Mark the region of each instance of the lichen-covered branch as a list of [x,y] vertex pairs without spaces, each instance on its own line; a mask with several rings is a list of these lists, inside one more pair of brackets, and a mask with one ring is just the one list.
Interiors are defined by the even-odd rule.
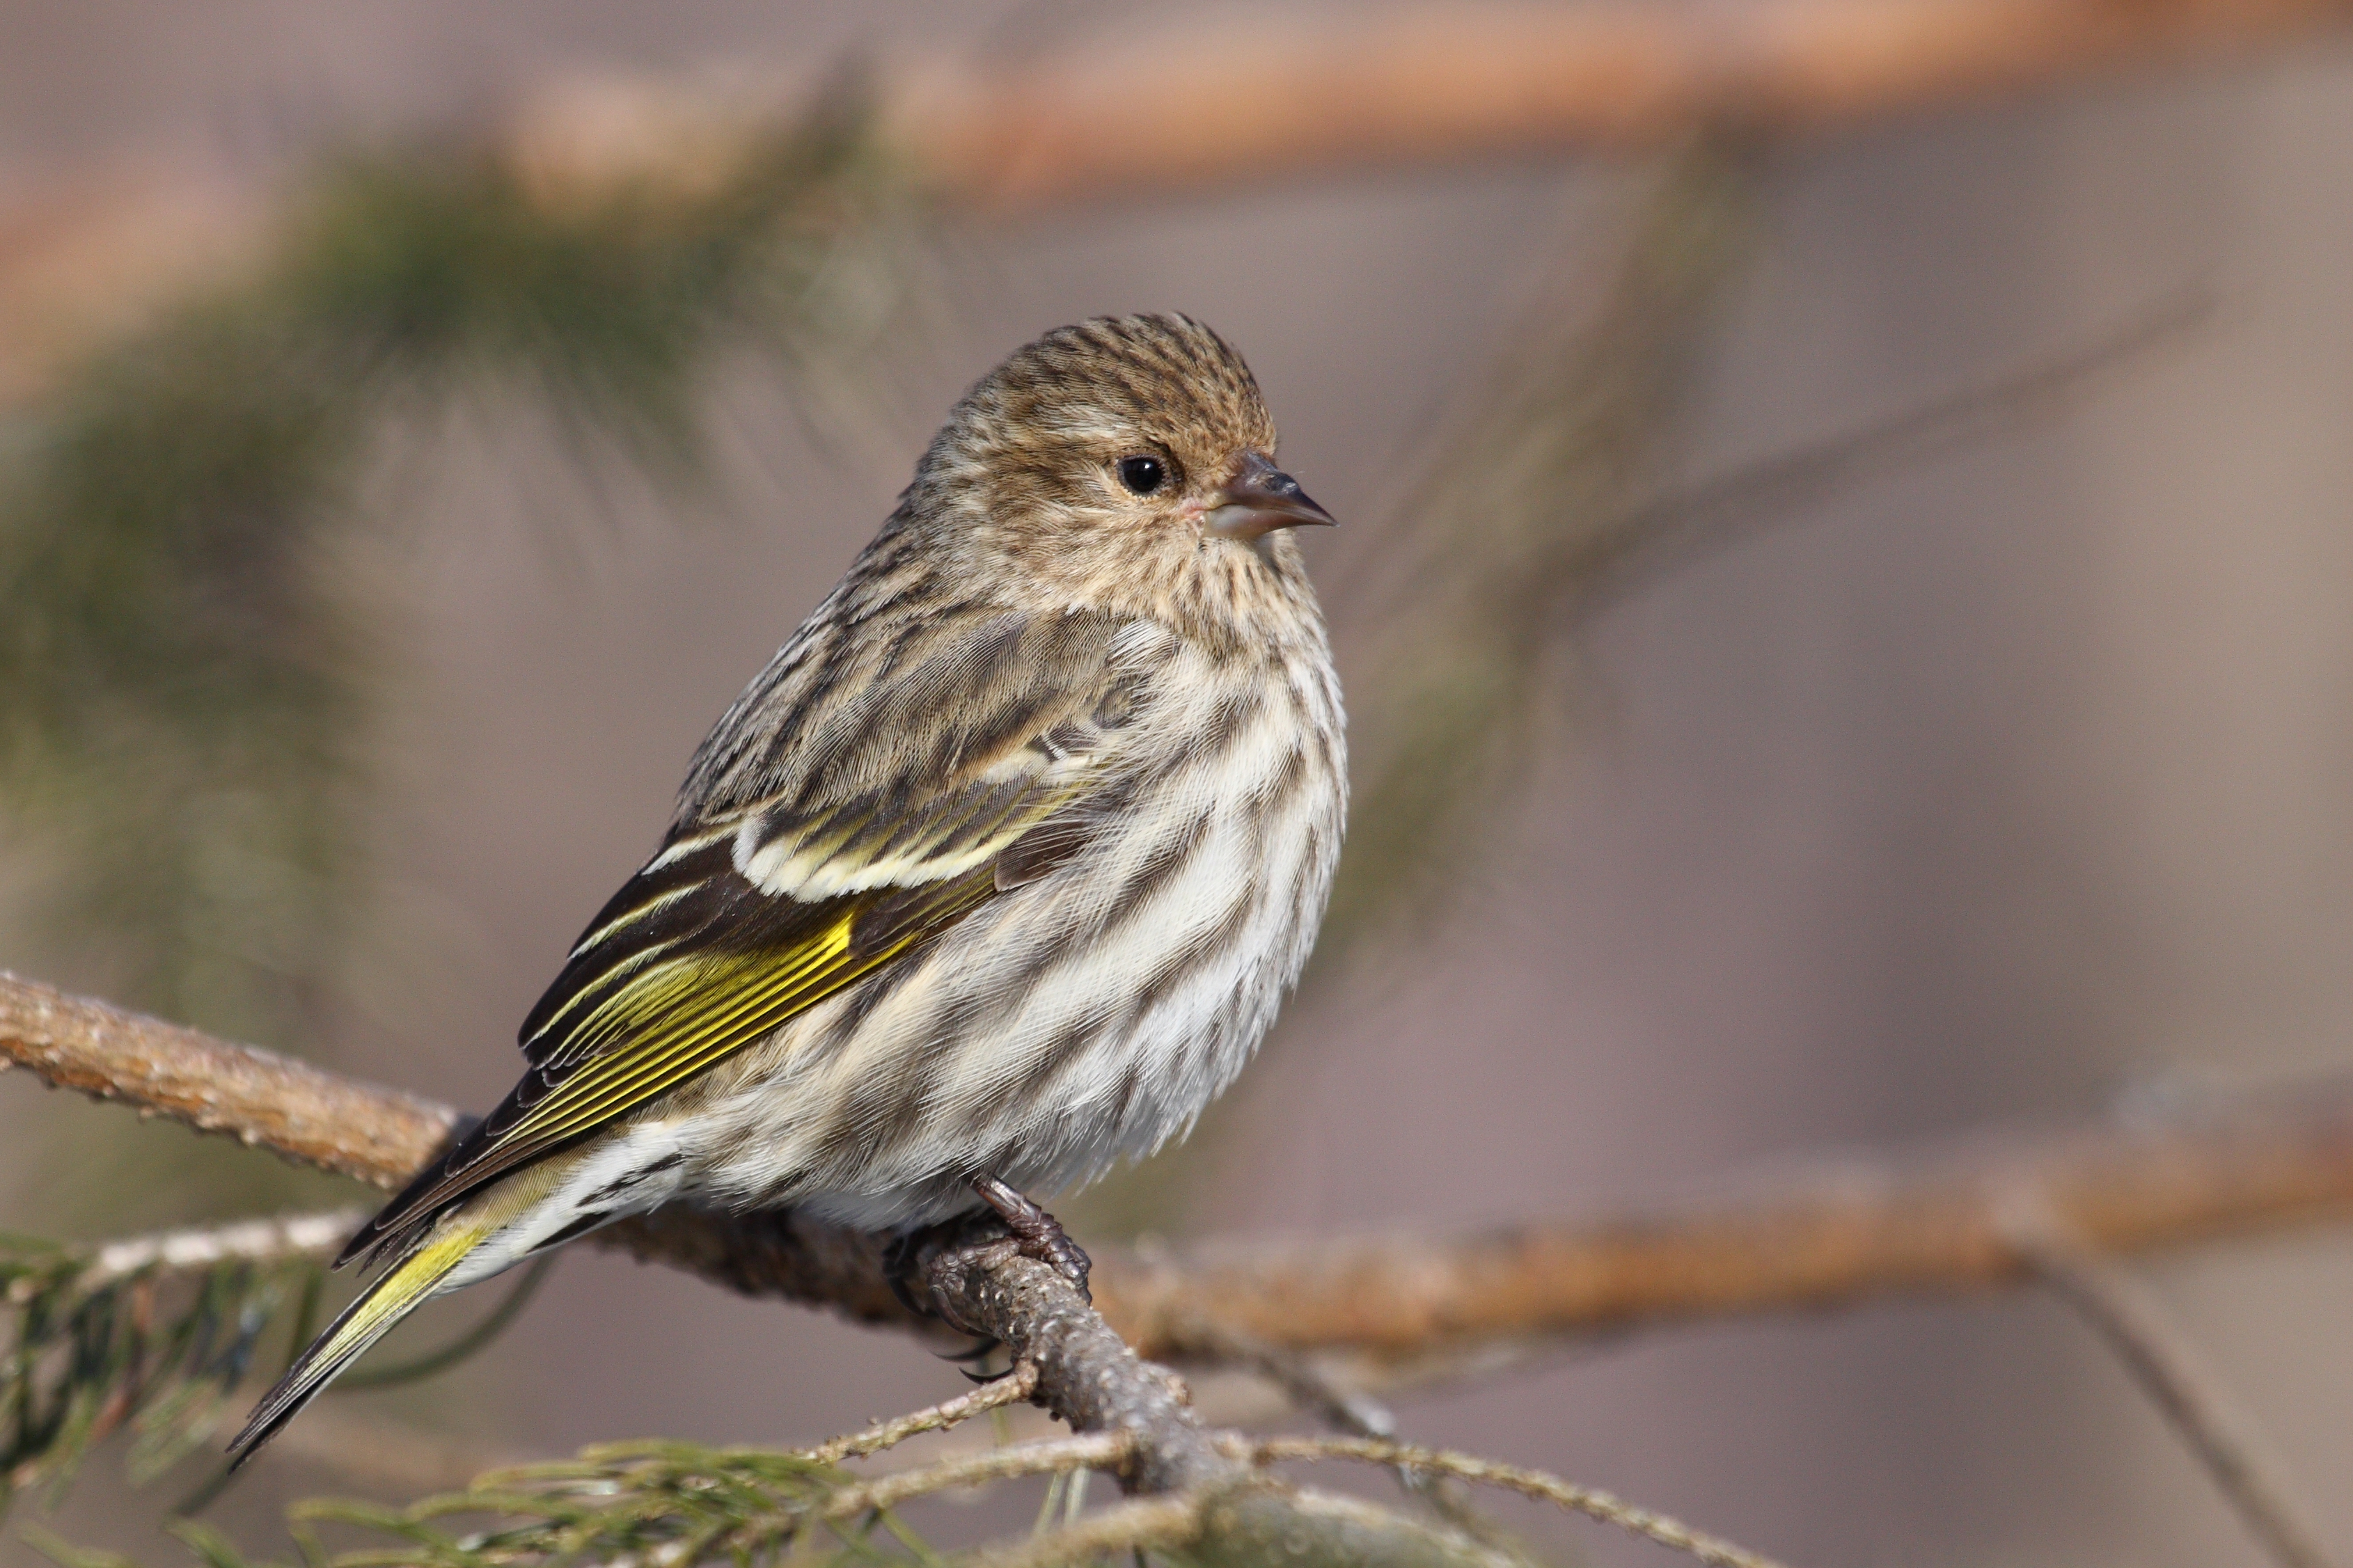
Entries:
[[[2017,1284],[2030,1274],[2004,1220],[2020,1193],[2032,1194],[2091,1250],[2120,1255],[2353,1216],[2353,1085],[2341,1084],[2150,1121],[1991,1142],[1972,1152],[1851,1165],[1618,1219],[1535,1222],[1479,1234],[1195,1246],[1175,1254],[1100,1251],[1092,1288],[1110,1329],[1145,1358],[1217,1357],[1220,1337],[1293,1351],[1346,1351],[1396,1360],[1458,1353],[1487,1345],[1723,1314],[1823,1308],[1897,1293],[1946,1293]],[[420,1100],[0,974],[0,1060],[22,1064],[42,1078],[385,1186],[397,1183],[433,1154],[455,1113]],[[862,1320],[918,1327],[885,1285],[879,1241],[789,1214],[735,1215],[678,1208],[601,1234],[601,1240],[748,1293],[825,1306]]]

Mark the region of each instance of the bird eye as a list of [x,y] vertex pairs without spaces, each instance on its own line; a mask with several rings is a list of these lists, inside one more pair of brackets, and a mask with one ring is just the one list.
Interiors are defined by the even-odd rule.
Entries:
[[1127,489],[1138,496],[1150,495],[1162,487],[1166,478],[1166,467],[1160,458],[1138,454],[1119,459],[1117,469],[1121,481]]

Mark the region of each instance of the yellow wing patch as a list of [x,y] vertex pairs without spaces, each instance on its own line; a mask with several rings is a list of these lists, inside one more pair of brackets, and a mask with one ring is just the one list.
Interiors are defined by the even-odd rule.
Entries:
[[583,1026],[593,1037],[626,1037],[635,1029],[644,1030],[622,1048],[591,1057],[514,1130],[513,1137],[560,1141],[619,1115],[713,1063],[722,1056],[786,1021],[790,1016],[884,963],[914,939],[912,934],[859,961],[851,957],[851,936],[860,911],[852,906],[789,953],[687,957],[656,963],[598,1007]]
[[578,958],[592,977],[567,998],[584,1011],[569,1023],[562,1007],[548,1020],[543,1068],[525,1078],[505,1102],[355,1238],[346,1256],[383,1244],[459,1196],[622,1118],[765,1036],[797,1015],[887,964],[998,891],[987,866],[963,877],[921,889],[879,889],[810,905],[737,889],[784,914],[767,938],[737,923],[715,940],[706,927],[665,939],[656,931],[620,931],[606,940],[633,951],[630,960],[616,963],[592,949]]

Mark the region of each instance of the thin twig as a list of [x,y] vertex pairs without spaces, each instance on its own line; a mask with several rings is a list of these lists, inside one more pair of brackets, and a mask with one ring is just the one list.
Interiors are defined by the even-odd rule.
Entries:
[[1239,1334],[1212,1324],[1199,1324],[1186,1334],[1187,1358],[1215,1364],[1222,1363],[1248,1369],[1273,1384],[1293,1404],[1335,1428],[1351,1436],[1384,1438],[1395,1437],[1398,1430],[1394,1413],[1372,1396],[1343,1385],[1306,1355]]
[[1776,1561],[1668,1517],[1628,1503],[1605,1491],[1578,1486],[1546,1473],[1456,1453],[1374,1438],[1288,1436],[1234,1440],[1257,1463],[1349,1458],[1388,1466],[1407,1465],[1518,1492],[1612,1524],[1722,1568],[1782,1568]]
[[[1203,1327],[1196,1342],[1206,1354],[1251,1370],[1277,1386],[1293,1403],[1346,1436],[1393,1440],[1399,1430],[1394,1412],[1366,1393],[1345,1386],[1307,1355]],[[1525,1557],[1521,1543],[1477,1510],[1455,1479],[1403,1464],[1391,1468],[1400,1488],[1427,1503],[1440,1516],[1490,1547]]]
[[88,1287],[102,1286],[155,1268],[175,1272],[203,1269],[228,1261],[271,1262],[306,1257],[331,1257],[367,1216],[367,1209],[343,1208],[321,1213],[291,1215],[176,1229],[104,1243],[95,1249],[79,1280]]
[[2181,350],[2215,315],[2212,289],[2200,282],[2160,296],[2098,336],[2024,369],[1924,402],[1889,416],[1651,499],[1592,530],[1564,578],[1564,618],[1588,619],[1639,584],[1704,554],[1717,554],[1868,479],[2048,423],[2121,372],[2145,370],[2158,353]]
[[2023,1201],[2010,1221],[2010,1239],[2023,1263],[2109,1345],[2139,1389],[2157,1405],[2253,1535],[2284,1568],[2334,1568],[2334,1559],[2323,1549],[2314,1519],[2246,1416],[2152,1293],[2087,1250],[2042,1205]]
[[1176,1548],[1192,1541],[1200,1531],[1201,1501],[1197,1496],[1131,1500],[1043,1534],[976,1555],[971,1568],[1051,1568],[1060,1564],[1093,1563],[1113,1552]]
[[817,1463],[837,1464],[848,1458],[867,1457],[895,1446],[923,1433],[946,1430],[979,1414],[1028,1400],[1037,1388],[1039,1373],[1034,1362],[1018,1363],[1008,1373],[964,1395],[915,1413],[883,1421],[860,1432],[842,1436],[807,1450],[807,1457]]
[[1025,1476],[1068,1473],[1080,1468],[1116,1469],[1127,1461],[1136,1440],[1123,1433],[1092,1433],[959,1455],[841,1489],[828,1498],[819,1510],[819,1517],[836,1521],[895,1507],[914,1498]]

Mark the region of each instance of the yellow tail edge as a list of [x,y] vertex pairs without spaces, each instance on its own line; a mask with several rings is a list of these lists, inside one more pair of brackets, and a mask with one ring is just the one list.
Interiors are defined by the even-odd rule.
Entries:
[[263,1396],[228,1448],[232,1471],[247,1460],[330,1383],[419,1304],[496,1226],[488,1223],[457,1226],[442,1235],[433,1236],[369,1286],[304,1352],[283,1377]]

